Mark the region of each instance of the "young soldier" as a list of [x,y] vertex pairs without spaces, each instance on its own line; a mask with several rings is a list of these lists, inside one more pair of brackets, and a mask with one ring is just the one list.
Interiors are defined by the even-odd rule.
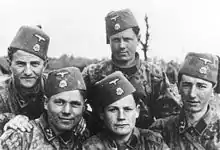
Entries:
[[171,149],[192,150],[212,150],[220,148],[220,118],[215,106],[211,102],[214,96],[214,89],[216,85],[217,81],[218,65],[218,61],[217,57],[210,54],[198,53],[192,53],[192,52],[187,55],[178,75],[178,82],[179,90],[183,103],[183,107],[180,114],[174,117],[175,116],[164,119],[158,120],[151,126],[151,129],[161,132],[167,144]]
[[135,99],[135,89],[129,81],[125,78],[121,72],[117,71],[110,75],[101,80],[102,81],[97,82],[94,88],[94,97],[98,101],[97,105],[99,106],[99,114],[102,121],[104,121],[105,127],[103,131],[92,137],[87,140],[83,145],[83,150],[127,150],[131,149],[140,150],[155,150],[168,149],[161,136],[147,129],[140,129],[135,127],[136,121],[139,115],[140,110],[140,106]]
[[30,122],[34,128],[29,132],[23,132],[19,130],[9,129],[1,136],[0,141],[1,149],[6,150],[18,149],[25,150],[29,149],[32,150],[44,149],[57,150],[79,150],[81,147],[83,141],[88,138],[89,134],[87,129],[85,129],[82,135],[76,134],[75,130],[76,130],[79,123],[82,119],[83,113],[85,108],[84,103],[86,88],[81,74],[78,68],[70,67],[53,71],[49,73],[48,78],[46,82],[45,89],[46,98],[44,103],[44,107],[46,111],[41,115],[41,117]]

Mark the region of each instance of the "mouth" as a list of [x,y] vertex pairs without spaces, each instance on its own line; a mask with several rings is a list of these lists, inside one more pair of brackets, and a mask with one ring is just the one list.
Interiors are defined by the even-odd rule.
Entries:
[[198,101],[193,101],[190,100],[186,101],[186,102],[191,105],[197,105],[201,103]]
[[35,77],[21,77],[22,80],[35,80]]
[[114,125],[118,128],[123,128],[129,125],[130,124],[116,124]]
[[73,118],[61,118],[61,117],[58,119],[65,123],[68,123],[74,120]]

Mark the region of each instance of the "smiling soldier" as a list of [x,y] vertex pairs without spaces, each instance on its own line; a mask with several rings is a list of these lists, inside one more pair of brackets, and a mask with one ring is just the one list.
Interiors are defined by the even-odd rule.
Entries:
[[79,123],[82,118],[84,110],[84,103],[86,88],[81,74],[78,68],[70,67],[50,72],[47,79],[45,87],[45,91],[46,97],[44,107],[46,111],[42,114],[40,118],[30,121],[33,127],[31,132],[23,132],[19,130],[10,129],[5,132],[0,138],[1,144],[3,150],[19,149],[23,150],[24,149],[36,150],[40,149],[61,150],[77,150],[81,148],[82,142],[89,136],[89,132],[86,128],[82,134],[83,135],[75,134]]
[[47,63],[47,53],[50,39],[48,35],[38,26],[22,26],[17,33],[13,40],[8,49],[8,59],[12,76],[1,82],[0,93],[0,135],[2,134],[2,130],[6,122],[7,122],[16,115],[19,115],[10,123],[12,127],[17,121],[17,119],[23,120],[34,119],[39,117],[43,111],[43,87],[46,77],[42,74],[45,68]]

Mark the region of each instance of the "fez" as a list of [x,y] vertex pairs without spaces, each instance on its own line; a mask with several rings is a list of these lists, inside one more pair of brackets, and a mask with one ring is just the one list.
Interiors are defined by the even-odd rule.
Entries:
[[48,74],[48,77],[45,86],[45,95],[49,98],[52,96],[62,92],[76,90],[86,90],[86,87],[81,73],[79,69],[75,67],[68,67],[64,68],[52,71]]
[[217,56],[212,55],[207,53],[197,53],[192,52],[188,53],[180,69],[178,76],[182,75],[183,74],[198,78],[211,82],[215,84],[217,83],[218,65],[218,60]]
[[133,27],[138,27],[138,24],[133,14],[130,9],[124,9],[122,10],[109,12],[105,18],[106,26],[107,42],[108,45],[109,43],[109,37],[122,31]]
[[133,86],[127,79],[120,71],[117,71],[107,76],[103,79],[99,81],[95,84],[95,93],[94,93],[99,106],[102,106],[103,108],[121,99],[135,92],[135,88]]
[[47,57],[47,53],[50,39],[48,35],[38,26],[22,26],[18,31],[16,35],[10,45],[8,49],[8,51],[11,51],[19,49],[24,51],[35,55],[43,59],[44,61]]

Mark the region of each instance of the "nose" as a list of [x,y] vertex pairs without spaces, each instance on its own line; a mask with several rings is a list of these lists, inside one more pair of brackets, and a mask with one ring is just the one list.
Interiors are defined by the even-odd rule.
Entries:
[[63,108],[63,112],[62,110],[63,114],[68,115],[70,115],[71,111],[71,107],[70,104],[65,104]]
[[196,93],[197,91],[196,86],[192,86],[190,93],[190,97],[192,98],[196,97]]
[[24,73],[26,76],[30,76],[32,74],[32,70],[30,65],[28,63],[25,68]]
[[123,49],[125,48],[126,44],[124,40],[122,39],[121,38],[120,44],[120,48]]
[[124,120],[125,119],[125,115],[123,110],[119,110],[118,115],[118,120]]

